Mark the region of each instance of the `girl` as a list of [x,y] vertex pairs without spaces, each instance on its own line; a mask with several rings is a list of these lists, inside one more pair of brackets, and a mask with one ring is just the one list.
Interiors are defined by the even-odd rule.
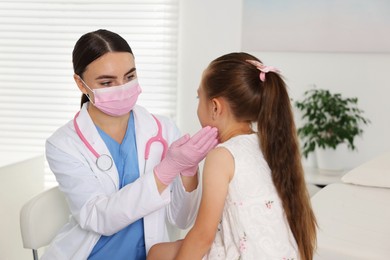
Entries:
[[[155,245],[149,252],[149,259],[281,259],[312,259],[316,241],[316,221],[312,210],[308,193],[306,188],[294,121],[286,86],[277,69],[273,67],[264,66],[257,58],[246,53],[231,53],[218,58],[212,62],[204,72],[198,91],[199,100],[198,116],[202,126],[209,125],[218,127],[220,145],[208,153],[204,166],[202,199],[197,218],[193,227],[188,233],[183,241]],[[161,258],[157,254],[166,256]]]

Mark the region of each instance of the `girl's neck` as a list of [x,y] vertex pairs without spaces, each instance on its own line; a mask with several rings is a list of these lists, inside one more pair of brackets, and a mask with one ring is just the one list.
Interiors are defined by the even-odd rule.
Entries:
[[254,133],[254,132],[250,126],[246,123],[242,123],[234,127],[226,129],[227,130],[219,129],[220,134],[219,135],[220,142],[222,143],[236,136],[241,135],[246,135]]

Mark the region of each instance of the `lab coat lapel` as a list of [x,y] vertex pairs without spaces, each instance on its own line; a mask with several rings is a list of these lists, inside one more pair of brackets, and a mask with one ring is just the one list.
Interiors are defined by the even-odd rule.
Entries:
[[[80,111],[78,118],[76,119],[79,127],[82,133],[89,143],[95,150],[100,155],[104,154],[108,155],[112,158],[110,152],[105,143],[98,132],[87,110],[88,104],[89,103],[85,103]],[[114,163],[112,167],[108,170],[103,172],[110,176],[116,188],[119,189],[119,181],[118,172]]]

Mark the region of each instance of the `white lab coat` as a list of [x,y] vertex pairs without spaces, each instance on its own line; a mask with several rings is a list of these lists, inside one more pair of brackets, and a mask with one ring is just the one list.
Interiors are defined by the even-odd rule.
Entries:
[[[59,129],[46,141],[46,156],[50,166],[58,181],[60,190],[64,192],[72,214],[69,223],[65,225],[49,246],[42,258],[51,260],[56,259],[86,259],[99,239],[101,235],[112,235],[140,218],[144,218],[144,227],[146,251],[155,243],[169,241],[169,230],[173,225],[183,229],[188,228],[193,222],[196,216],[199,194],[198,189],[190,193],[186,192],[179,176],[162,194],[158,192],[153,173],[153,167],[160,162],[163,147],[158,143],[153,143],[144,175],[144,155],[146,142],[153,136],[157,135],[158,127],[150,112],[139,106],[133,108],[134,115],[140,178],[118,191],[118,173],[115,165],[109,170],[105,172],[98,169],[96,165],[96,158],[81,140],[75,131],[73,120]],[[85,137],[94,149],[100,154],[111,154],[99,134],[87,111],[88,102],[82,108],[77,119],[78,126]],[[164,117],[157,116],[162,126],[163,135],[169,145],[181,135],[172,121]]]

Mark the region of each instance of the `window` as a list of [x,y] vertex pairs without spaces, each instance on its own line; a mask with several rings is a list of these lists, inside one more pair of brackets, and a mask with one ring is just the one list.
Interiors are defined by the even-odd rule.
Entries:
[[[165,115],[175,119],[176,113],[178,18],[178,0],[105,0],[45,0],[14,0],[0,1],[0,151],[43,153],[46,138],[60,126],[70,120],[79,109],[81,93],[73,81],[72,59],[71,55],[75,42],[84,33],[102,28],[117,32],[128,41],[134,52],[139,80],[143,90],[138,103],[148,108],[151,112]],[[54,178],[47,166],[47,185],[53,185]]]

